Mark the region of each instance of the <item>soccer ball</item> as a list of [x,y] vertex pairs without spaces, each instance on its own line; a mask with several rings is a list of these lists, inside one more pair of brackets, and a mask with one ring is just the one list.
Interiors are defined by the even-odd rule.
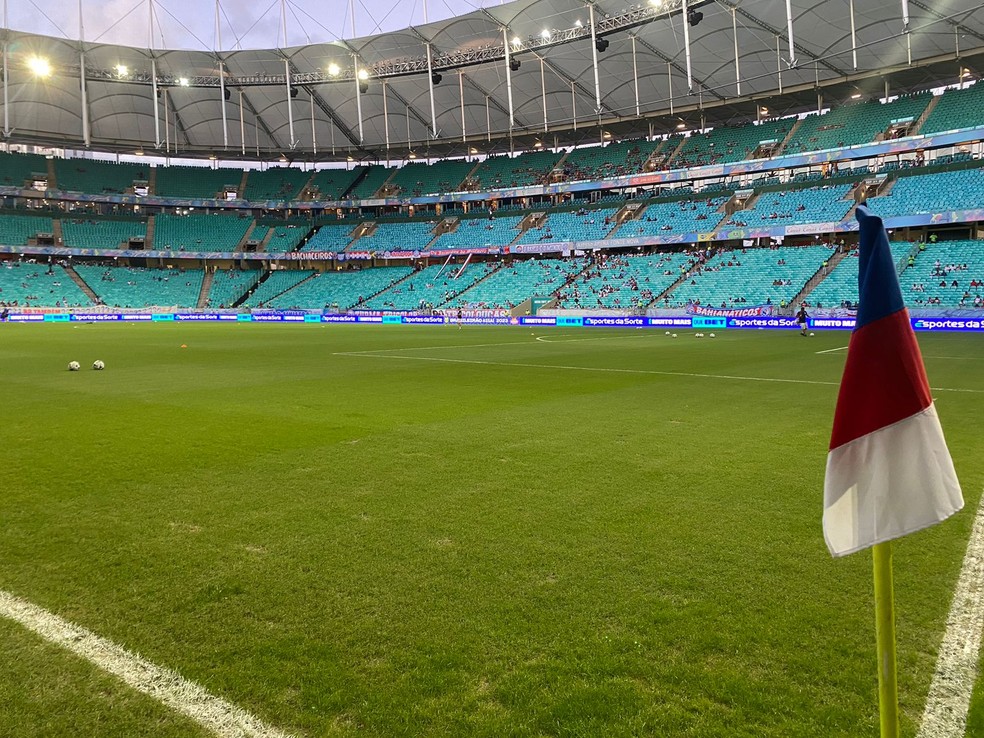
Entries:
[[676,338],[677,336],[677,334],[675,333],[673,333],[671,334],[673,338]]
[[671,332],[666,330],[665,335],[670,336],[671,334]]
[[710,332],[709,337],[714,338],[715,336],[715,334]]
[[809,336],[815,336],[815,333],[810,331]]
[[71,361],[68,365],[68,371],[80,371],[80,366],[79,362],[75,361]]
[[93,370],[102,370],[106,367],[102,360],[95,360],[92,365]]

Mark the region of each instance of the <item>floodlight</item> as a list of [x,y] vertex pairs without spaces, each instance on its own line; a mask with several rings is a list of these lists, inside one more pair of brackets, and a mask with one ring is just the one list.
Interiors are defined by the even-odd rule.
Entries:
[[522,43],[521,39],[517,36],[514,36],[512,40],[512,44],[515,46],[520,46]]
[[357,75],[359,80],[363,80],[364,81],[369,79],[369,72],[365,69],[359,69]]
[[117,64],[115,68],[118,77],[123,78],[127,77],[129,73],[128,67],[123,64]]
[[341,72],[340,68],[337,64],[333,62],[328,65],[327,71],[330,76],[336,76]]
[[43,78],[50,76],[52,70],[50,62],[46,58],[35,56],[33,56],[28,59],[27,64],[28,68],[36,77]]
[[179,85],[183,87],[187,87],[190,85],[190,81],[188,78],[184,77],[179,77],[177,81]]
[[541,38],[545,40],[549,40],[551,36],[551,34],[549,30],[545,29],[540,33]]

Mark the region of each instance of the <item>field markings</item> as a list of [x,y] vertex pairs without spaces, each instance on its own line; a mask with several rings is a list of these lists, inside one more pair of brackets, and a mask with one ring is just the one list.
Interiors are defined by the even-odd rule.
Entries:
[[977,670],[984,620],[984,524],[984,497],[981,498],[947,620],[947,624],[917,738],[962,738],[965,734],[969,707],[977,676]]
[[289,738],[289,734],[266,724],[241,708],[212,695],[199,685],[185,679],[172,670],[160,667],[132,653],[120,646],[6,591],[0,590],[0,616],[17,622],[46,640],[67,649],[120,679],[129,686],[149,696],[191,719],[221,738]]
[[[592,367],[569,365],[539,364],[516,362],[505,362],[402,355],[386,355],[375,350],[371,352],[333,352],[333,356],[344,356],[360,358],[376,358],[415,361],[422,361],[493,366],[612,373],[716,379],[756,382],[835,386],[839,386],[840,382],[801,379],[757,377],[753,376],[679,372],[656,370],[609,367]],[[984,389],[931,387],[931,391],[984,394]],[[488,344],[494,346],[508,344]]]
[[837,347],[825,350],[818,351],[814,352],[819,355],[822,354],[832,353],[834,352],[846,350],[849,346],[843,346],[841,347]]

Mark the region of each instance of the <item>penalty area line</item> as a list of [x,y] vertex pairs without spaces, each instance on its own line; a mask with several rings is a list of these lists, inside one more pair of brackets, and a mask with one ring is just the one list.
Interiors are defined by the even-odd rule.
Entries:
[[172,670],[160,667],[130,652],[121,646],[97,635],[13,594],[0,590],[0,616],[16,622],[50,642],[69,650],[103,670],[112,674],[134,689],[147,695],[188,717],[220,738],[290,738],[290,735],[266,724],[241,708],[212,695],[199,685],[185,679]]
[[917,738],[963,738],[966,732],[968,712],[973,690],[977,679],[977,670],[984,620],[984,602],[980,595],[984,587],[984,497],[982,497],[973,525],[952,603]]

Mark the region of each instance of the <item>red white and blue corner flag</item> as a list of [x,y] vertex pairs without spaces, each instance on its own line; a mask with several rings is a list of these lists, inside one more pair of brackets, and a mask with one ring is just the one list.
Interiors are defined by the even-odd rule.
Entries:
[[836,408],[825,476],[823,526],[825,539],[832,556],[841,556],[920,530],[943,520],[962,508],[963,497],[932,399],[918,345],[904,304],[883,221],[861,205],[856,208],[860,231],[859,306],[856,327],[850,338],[847,358]]

